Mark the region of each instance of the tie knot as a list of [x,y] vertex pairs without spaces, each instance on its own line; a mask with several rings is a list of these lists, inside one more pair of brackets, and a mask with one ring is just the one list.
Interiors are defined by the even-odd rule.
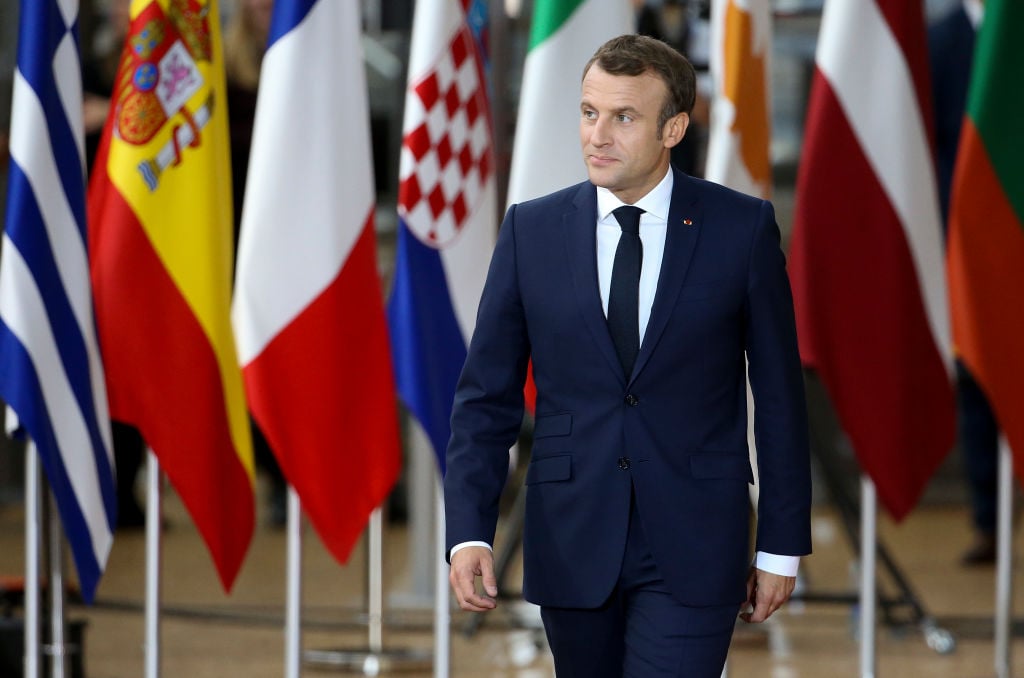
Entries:
[[620,225],[623,232],[633,235],[639,235],[639,228],[640,218],[644,210],[635,206],[626,205],[613,210],[613,214]]

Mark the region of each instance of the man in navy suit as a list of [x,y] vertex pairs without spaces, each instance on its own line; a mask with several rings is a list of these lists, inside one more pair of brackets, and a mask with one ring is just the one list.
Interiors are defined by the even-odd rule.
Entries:
[[[523,545],[525,598],[539,605],[559,677],[719,677],[738,613],[749,622],[763,622],[792,595],[799,556],[810,553],[810,476],[805,403],[789,284],[772,205],[671,169],[668,154],[685,134],[695,91],[694,71],[684,57],[658,40],[627,34],[605,43],[586,66],[582,83],[580,134],[589,181],[509,208],[500,231],[478,313],[477,323],[455,397],[445,483],[447,533],[453,590],[463,610],[492,610],[497,592],[491,551],[510,447],[520,429],[527,364],[532,358],[537,397],[532,455],[525,481],[527,488]],[[760,489],[754,561],[751,565],[748,486],[752,479],[746,439],[746,357],[754,400]]]

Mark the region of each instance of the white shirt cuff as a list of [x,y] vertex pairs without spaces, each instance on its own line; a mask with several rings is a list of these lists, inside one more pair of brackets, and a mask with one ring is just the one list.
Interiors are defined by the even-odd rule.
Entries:
[[756,568],[773,574],[790,577],[796,577],[800,561],[800,556],[790,556],[770,554],[762,551],[756,552],[755,565]]
[[493,551],[492,547],[488,543],[481,541],[468,541],[457,544],[451,548],[449,555],[449,560],[460,550],[472,546],[481,546]]

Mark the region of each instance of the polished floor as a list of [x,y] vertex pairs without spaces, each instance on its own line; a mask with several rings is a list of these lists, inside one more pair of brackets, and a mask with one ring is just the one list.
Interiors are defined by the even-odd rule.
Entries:
[[[275,678],[283,675],[284,533],[268,527],[259,527],[244,568],[231,596],[223,594],[204,548],[173,493],[167,493],[163,570],[162,675],[168,678]],[[928,504],[898,526],[881,519],[882,538],[926,613],[955,638],[955,650],[942,654],[929,647],[912,608],[901,601],[892,580],[882,572],[882,598],[889,602],[890,623],[881,623],[878,634],[878,677],[980,678],[994,675],[991,616],[994,605],[994,569],[961,567],[957,559],[969,540],[966,515],[961,506]],[[801,573],[805,600],[791,604],[764,626],[739,625],[730,654],[728,675],[779,678],[835,678],[859,676],[856,608],[849,599],[857,569],[845,531],[833,507],[817,508],[814,519],[815,554],[805,560]],[[140,532],[120,532],[94,607],[71,606],[71,618],[85,621],[84,665],[87,678],[136,678],[143,675],[143,619],[144,535]],[[311,530],[307,530],[304,551],[304,646],[305,650],[365,649],[367,638],[362,610],[365,591],[365,552],[360,545],[348,566],[339,566],[328,557]],[[451,675],[460,678],[506,677],[537,678],[554,675],[542,636],[526,627],[531,616],[512,600],[490,615],[477,633],[466,634],[468,618],[457,612],[453,616]],[[386,528],[384,577],[388,598],[384,644],[388,650],[428,649],[433,645],[429,610],[415,604],[420,598],[410,589],[424,564],[406,558],[409,542],[404,527]],[[18,577],[23,572],[23,514],[19,504],[0,506],[0,575]],[[339,669],[306,665],[304,675],[341,674]],[[430,676],[430,670],[391,672],[386,675]],[[1024,584],[1019,584],[1014,597],[1020,610]],[[1021,640],[1013,642],[1020,655]]]

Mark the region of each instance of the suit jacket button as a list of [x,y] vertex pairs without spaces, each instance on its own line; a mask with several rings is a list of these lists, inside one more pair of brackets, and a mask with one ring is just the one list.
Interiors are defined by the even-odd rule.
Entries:
[[622,457],[618,459],[618,466],[620,470],[628,470],[630,467],[630,459],[627,457]]
[[635,395],[631,394],[627,394],[624,399],[626,404],[632,407],[636,407],[639,403],[639,399]]

